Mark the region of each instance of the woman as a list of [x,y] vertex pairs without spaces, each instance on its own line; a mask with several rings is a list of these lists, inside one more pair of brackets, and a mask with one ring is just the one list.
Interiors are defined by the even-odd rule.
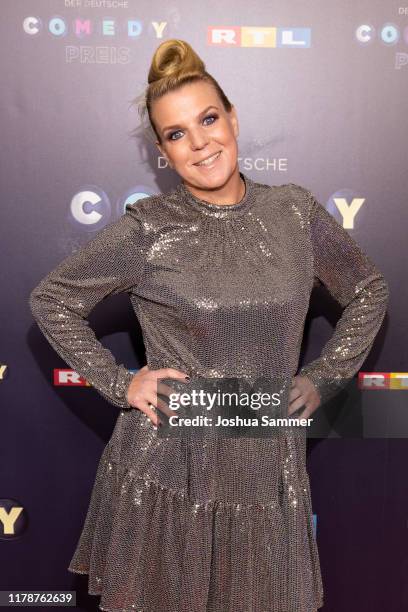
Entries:
[[[182,180],[172,191],[126,205],[126,213],[44,278],[29,296],[32,312],[44,334],[67,363],[90,382],[101,395],[121,410],[113,434],[101,457],[85,525],[68,570],[89,575],[89,593],[101,595],[100,609],[187,612],[313,612],[324,604],[318,553],[313,531],[305,436],[287,433],[268,437],[232,436],[221,439],[206,432],[203,437],[161,436],[159,412],[170,415],[166,402],[157,396],[197,381],[234,378],[251,381],[260,376],[283,381],[289,415],[302,408],[299,416],[308,417],[358,371],[368,354],[387,310],[388,287],[382,274],[346,232],[306,189],[293,183],[275,186],[257,183],[238,170],[238,121],[236,111],[193,49],[185,41],[170,39],[157,47],[150,69],[144,107],[159,150]],[[127,291],[143,331],[148,363],[134,375],[96,340],[85,319],[94,306],[109,295]],[[320,357],[296,373],[305,318],[314,281],[323,283],[344,310]]]

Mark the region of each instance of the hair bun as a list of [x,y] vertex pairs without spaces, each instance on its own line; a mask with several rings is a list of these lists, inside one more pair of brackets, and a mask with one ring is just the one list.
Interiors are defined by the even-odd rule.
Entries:
[[162,42],[156,50],[153,57],[148,75],[148,82],[149,84],[164,78],[176,77],[183,73],[205,73],[205,64],[193,49],[186,41],[178,39],[169,39]]

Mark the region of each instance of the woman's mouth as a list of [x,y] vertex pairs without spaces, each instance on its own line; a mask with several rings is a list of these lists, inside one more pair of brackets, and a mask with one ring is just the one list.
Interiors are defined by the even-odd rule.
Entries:
[[195,163],[196,166],[208,168],[213,166],[218,158],[220,157],[221,153],[221,151],[220,151],[208,158],[200,162]]

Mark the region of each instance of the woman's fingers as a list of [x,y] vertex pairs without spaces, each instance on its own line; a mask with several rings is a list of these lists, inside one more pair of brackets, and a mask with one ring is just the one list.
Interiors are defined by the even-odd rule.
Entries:
[[157,392],[161,395],[165,395],[168,397],[173,393],[175,393],[175,389],[168,385],[159,381],[157,385]]
[[290,415],[300,408],[304,405],[304,399],[301,391],[297,385],[295,380],[292,380],[291,388],[289,394],[289,401],[288,414]]
[[[157,393],[152,393],[147,396],[149,403],[159,410],[158,411],[168,416],[168,417],[172,416],[177,415],[177,412],[169,408],[165,401],[158,397]],[[158,414],[158,420],[160,424],[161,422],[160,418]]]
[[290,415],[292,414],[305,405],[305,400],[304,396],[302,394],[298,395],[297,395],[296,399],[289,403],[288,414]]
[[159,424],[159,420],[153,405],[149,402],[147,400],[142,403],[141,401],[137,406],[134,407],[144,413],[150,420],[156,428]]
[[168,397],[176,391],[172,387],[161,382],[161,378],[174,378],[188,383],[189,378],[188,374],[174,368],[170,368],[150,369],[148,365],[144,365],[134,376],[127,391],[127,401],[131,406],[140,410],[146,414],[146,415],[156,427],[162,423],[156,411],[157,409],[169,417],[177,414],[167,406],[169,405],[162,399],[158,397],[158,393]]
[[182,380],[186,380],[186,376],[188,379],[188,374],[174,368],[159,368],[161,369],[149,370],[149,376],[156,380],[163,378],[167,379],[168,378],[174,378]]
[[302,393],[300,389],[296,386],[292,388],[289,393],[289,402],[291,402],[298,398]]
[[292,414],[304,406],[304,411],[299,416],[299,418],[308,418],[316,409],[320,403],[320,397],[314,384],[306,376],[295,376],[292,380],[291,389],[289,393],[289,402],[288,415]]
[[162,422],[160,418],[158,412],[161,411],[165,412],[169,416],[173,416],[176,414],[173,410],[168,413],[169,410],[166,405],[163,401],[159,399],[158,402],[160,407],[158,410],[154,403],[149,401],[142,405],[138,409],[145,414],[156,428],[162,424]]

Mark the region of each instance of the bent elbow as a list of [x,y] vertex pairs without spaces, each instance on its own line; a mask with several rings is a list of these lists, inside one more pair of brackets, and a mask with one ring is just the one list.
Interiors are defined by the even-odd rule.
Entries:
[[31,313],[35,320],[41,319],[41,315],[43,304],[41,287],[41,283],[35,287],[30,291],[29,298],[28,302]]
[[379,273],[366,289],[368,292],[367,296],[371,298],[372,305],[376,309],[379,318],[381,322],[382,322],[386,315],[389,303],[390,297],[390,290],[389,285],[385,277],[382,273]]
[[387,310],[389,304],[390,298],[390,289],[389,284],[384,275],[380,273],[379,281],[379,285],[378,292],[382,299],[382,300],[384,315]]

